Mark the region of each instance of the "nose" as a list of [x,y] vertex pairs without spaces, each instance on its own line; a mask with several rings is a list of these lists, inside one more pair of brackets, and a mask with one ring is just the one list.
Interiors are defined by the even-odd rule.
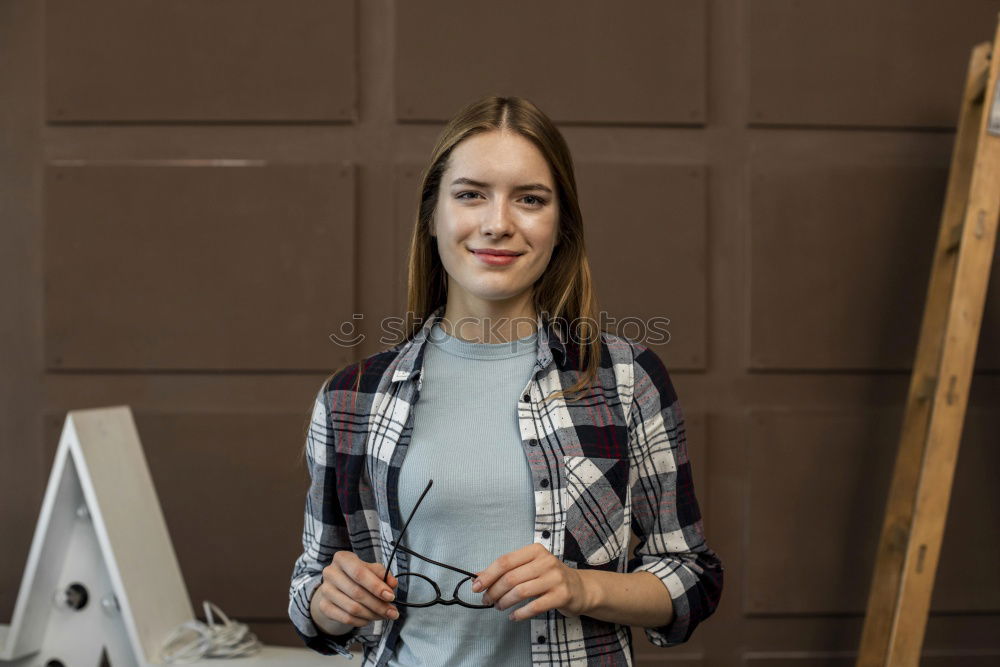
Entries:
[[481,231],[486,235],[495,237],[510,234],[513,229],[513,221],[508,209],[507,203],[501,199],[497,202],[495,206],[490,207],[488,215],[485,216],[481,224]]

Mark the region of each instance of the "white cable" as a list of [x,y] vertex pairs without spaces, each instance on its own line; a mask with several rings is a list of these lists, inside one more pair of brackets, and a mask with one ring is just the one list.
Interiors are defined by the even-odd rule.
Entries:
[[[177,627],[164,642],[161,651],[161,658],[168,663],[191,663],[203,658],[230,658],[250,656],[259,652],[262,647],[261,643],[245,624],[230,620],[220,608],[207,600],[203,602],[207,624],[196,620],[185,622]],[[212,607],[224,621],[220,624],[215,624],[213,620]],[[187,638],[182,644],[181,639],[186,634]]]

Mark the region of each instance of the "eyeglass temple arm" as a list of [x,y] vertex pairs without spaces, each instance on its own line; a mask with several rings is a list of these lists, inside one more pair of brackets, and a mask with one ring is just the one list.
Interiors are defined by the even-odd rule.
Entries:
[[398,549],[430,563],[465,575],[473,578],[477,576],[477,574],[463,570],[459,568],[442,563],[421,555],[402,545],[396,544]]
[[428,483],[418,499],[418,500],[406,521],[399,535],[399,540],[394,543],[394,547],[386,564],[386,570],[383,578],[383,582],[387,581],[387,578],[392,561],[403,535],[425,496],[430,489],[433,483],[433,479],[429,479]]

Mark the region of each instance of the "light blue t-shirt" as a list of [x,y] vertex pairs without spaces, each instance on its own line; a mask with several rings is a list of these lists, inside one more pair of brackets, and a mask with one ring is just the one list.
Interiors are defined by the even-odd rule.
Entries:
[[[448,335],[438,324],[432,327],[425,352],[421,392],[414,411],[413,431],[399,477],[400,512],[404,522],[431,478],[434,482],[402,537],[403,545],[431,559],[472,572],[481,571],[501,555],[532,543],[535,511],[531,475],[518,426],[515,407],[533,372],[536,357],[537,334],[505,343],[476,343]],[[479,667],[483,665],[531,667],[530,620],[510,621],[508,615],[528,602],[524,601],[504,610],[467,608],[457,604],[408,608],[391,667]],[[463,575],[410,556],[408,570],[426,575],[438,583],[442,599],[450,599]],[[479,595],[472,593],[467,582],[462,589],[478,601]],[[411,596],[418,590],[414,581]]]

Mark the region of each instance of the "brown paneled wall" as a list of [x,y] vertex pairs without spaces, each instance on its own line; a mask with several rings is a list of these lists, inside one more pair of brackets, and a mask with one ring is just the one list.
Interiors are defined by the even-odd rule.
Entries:
[[[722,606],[685,646],[659,650],[634,631],[640,664],[812,667],[853,664],[944,194],[965,67],[973,44],[992,38],[1000,2],[737,0],[486,2],[359,0],[242,0],[139,3],[128,0],[7,0],[0,13],[0,351],[0,623],[10,618],[61,424],[66,410],[125,403],[132,406],[194,608],[209,598],[271,643],[299,644],[286,618],[288,577],[299,549],[306,476],[300,452],[315,390],[330,370],[390,345],[377,323],[405,308],[405,256],[415,215],[418,177],[443,122],[465,103],[488,93],[532,98],[559,124],[574,154],[589,251],[602,310],[617,318],[668,318],[669,342],[656,346],[672,373],[687,418],[695,481],[709,540],[728,570]],[[926,643],[925,665],[1000,665],[1000,492],[993,481],[1000,466],[1000,271],[994,268]],[[354,332],[365,336],[354,348],[331,342]]]

